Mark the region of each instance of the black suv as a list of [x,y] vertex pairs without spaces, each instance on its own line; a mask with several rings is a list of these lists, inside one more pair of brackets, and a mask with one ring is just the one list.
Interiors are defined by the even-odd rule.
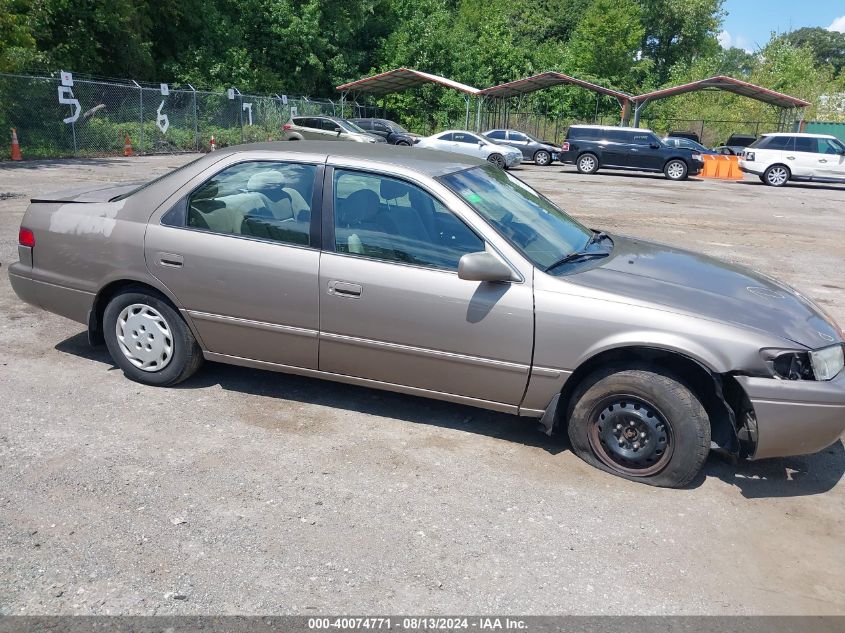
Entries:
[[703,168],[703,161],[700,153],[688,149],[668,146],[661,141],[650,129],[579,125],[573,125],[569,129],[562,147],[561,162],[575,165],[580,173],[593,174],[600,168],[661,172],[670,180],[683,180],[689,176],[698,174]]
[[386,119],[372,118],[356,118],[351,120],[360,127],[370,133],[381,137],[391,144],[409,146],[418,142],[420,137],[406,130],[399,124]]

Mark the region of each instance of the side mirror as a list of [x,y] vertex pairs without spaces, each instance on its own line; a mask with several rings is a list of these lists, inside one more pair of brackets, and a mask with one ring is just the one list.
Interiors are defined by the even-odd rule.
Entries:
[[342,133],[342,129],[339,127],[335,127],[333,131],[339,134]]
[[512,269],[491,253],[483,251],[463,255],[459,260],[458,273],[458,278],[469,281],[496,282],[510,281],[513,277]]
[[478,143],[478,145],[480,148],[485,146],[485,142],[483,140],[479,140]]

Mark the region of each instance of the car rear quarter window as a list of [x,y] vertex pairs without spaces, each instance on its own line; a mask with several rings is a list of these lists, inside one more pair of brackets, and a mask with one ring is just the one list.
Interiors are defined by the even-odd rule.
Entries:
[[250,161],[229,166],[195,189],[188,199],[185,225],[189,228],[227,235],[248,237],[301,246],[310,246],[311,207],[317,170],[316,165],[269,161]]
[[453,139],[453,135],[450,131],[450,133],[446,133],[441,135],[437,137],[436,136],[437,140],[446,141],[452,141]]

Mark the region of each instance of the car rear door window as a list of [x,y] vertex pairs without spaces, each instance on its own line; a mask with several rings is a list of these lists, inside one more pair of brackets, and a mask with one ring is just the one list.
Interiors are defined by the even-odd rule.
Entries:
[[811,137],[795,137],[795,152],[818,153],[819,149],[818,139]]
[[503,140],[506,138],[505,131],[501,130],[496,130],[487,134],[486,136],[491,139],[498,140]]
[[771,136],[766,144],[758,146],[762,149],[786,151],[794,151],[794,142],[795,138],[790,136]]
[[317,169],[316,165],[268,161],[253,161],[233,165],[223,170],[197,188],[188,198],[186,226],[194,229],[304,246],[310,246],[311,206]]
[[604,139],[611,142],[620,143],[631,143],[631,134],[624,130],[607,130],[604,135]]
[[333,176],[335,244],[336,252],[399,263],[449,270],[457,270],[459,260],[463,254],[484,250],[484,242],[440,202],[421,188],[401,180],[381,175],[349,170],[336,169]]
[[522,141],[526,142],[529,140],[524,134],[517,132],[510,132],[509,135],[509,140],[516,141]]

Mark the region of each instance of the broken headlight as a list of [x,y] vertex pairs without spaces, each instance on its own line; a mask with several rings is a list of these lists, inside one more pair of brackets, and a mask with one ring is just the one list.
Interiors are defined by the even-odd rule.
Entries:
[[812,380],[827,381],[832,379],[840,373],[845,365],[845,346],[839,344],[817,350],[805,351],[762,350],[763,355],[774,377],[789,380]]

